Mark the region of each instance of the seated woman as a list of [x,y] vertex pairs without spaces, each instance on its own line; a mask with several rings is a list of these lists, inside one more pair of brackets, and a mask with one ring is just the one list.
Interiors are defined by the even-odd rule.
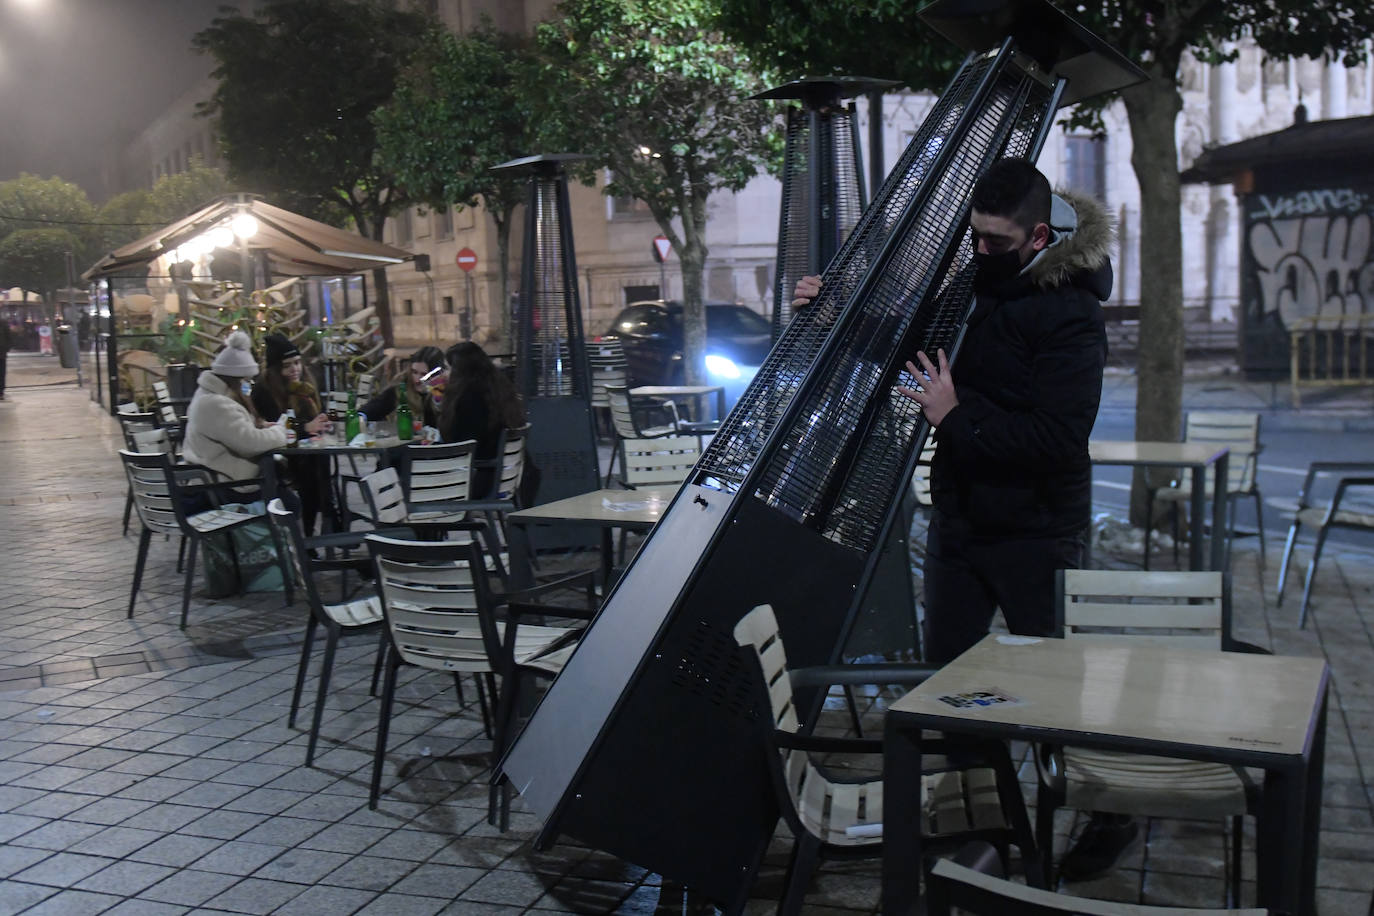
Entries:
[[[251,379],[259,373],[259,367],[251,351],[251,340],[244,331],[236,331],[229,335],[225,346],[214,358],[209,371],[199,374],[196,391],[189,406],[182,451],[186,461],[208,467],[229,479],[241,480],[259,476],[258,457],[265,452],[288,445],[285,427],[265,423],[257,417],[248,394]],[[256,487],[242,491],[244,503],[261,497]]]
[[[266,368],[253,386],[251,399],[258,416],[266,422],[275,422],[288,410],[293,411],[299,436],[315,436],[332,430],[332,424],[322,410],[318,390],[305,376],[302,356],[294,344],[284,334],[272,333],[264,338]],[[300,497],[302,522],[306,535],[314,534],[319,511],[332,505],[328,457],[321,455],[288,455],[287,462],[289,476]]]
[[[449,370],[438,427],[443,441],[447,443],[476,440],[474,461],[496,458],[503,429],[524,426],[525,418],[523,404],[514,387],[479,345],[469,341],[454,345],[446,352]],[[474,469],[469,489],[473,499],[488,496],[497,479],[498,471],[490,466]]]
[[[444,354],[435,346],[425,346],[414,352],[410,359],[406,393],[412,417],[423,421],[423,425],[437,428],[439,413],[437,397],[444,389],[444,373],[426,383],[420,380],[433,369],[445,367]],[[364,421],[376,421],[389,417],[398,407],[398,385],[392,385],[383,390],[359,408],[360,419]]]

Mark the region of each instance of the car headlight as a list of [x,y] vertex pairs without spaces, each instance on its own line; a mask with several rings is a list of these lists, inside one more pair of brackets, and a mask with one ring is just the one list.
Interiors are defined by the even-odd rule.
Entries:
[[733,361],[726,357],[718,355],[706,355],[705,362],[707,373],[713,376],[729,379],[738,379],[741,375],[741,370]]

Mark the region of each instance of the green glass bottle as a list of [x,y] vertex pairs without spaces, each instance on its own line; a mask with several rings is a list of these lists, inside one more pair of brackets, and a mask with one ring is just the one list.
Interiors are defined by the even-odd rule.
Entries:
[[413,419],[407,395],[406,383],[403,379],[399,384],[398,393],[398,405],[396,411],[396,436],[402,440],[410,440],[413,436]]
[[345,440],[351,443],[356,436],[361,432],[360,418],[357,410],[356,397],[356,392],[350,392],[348,396],[347,407],[345,415]]

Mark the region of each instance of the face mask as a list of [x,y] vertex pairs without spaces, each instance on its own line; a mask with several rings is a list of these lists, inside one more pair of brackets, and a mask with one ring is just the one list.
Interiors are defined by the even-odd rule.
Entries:
[[976,269],[974,287],[977,292],[984,293],[995,291],[1016,277],[1022,269],[1022,265],[1019,250],[1013,249],[1008,251],[995,254],[974,252],[973,258]]

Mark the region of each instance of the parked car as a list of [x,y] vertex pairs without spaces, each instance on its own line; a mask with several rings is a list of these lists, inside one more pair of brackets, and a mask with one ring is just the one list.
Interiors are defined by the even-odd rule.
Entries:
[[[683,384],[685,377],[683,361],[684,337],[682,304],[677,301],[652,300],[632,303],[619,313],[608,330],[599,339],[618,338],[625,352],[630,386]],[[768,321],[746,306],[725,302],[708,301],[705,305],[707,328],[706,374],[708,383],[725,386],[727,409],[732,406],[746,388],[771,348],[771,327]]]

